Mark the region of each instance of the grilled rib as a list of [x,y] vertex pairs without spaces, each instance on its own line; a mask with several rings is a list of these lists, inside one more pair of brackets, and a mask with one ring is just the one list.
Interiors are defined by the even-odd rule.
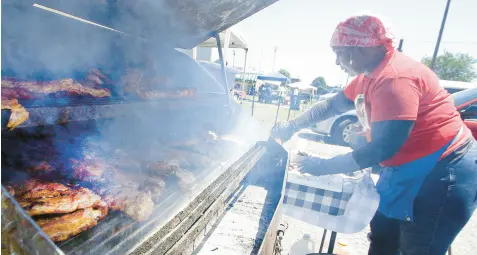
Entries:
[[157,162],[152,162],[145,165],[149,172],[149,174],[153,176],[156,175],[162,176],[167,175],[172,175],[178,177],[178,183],[181,189],[185,190],[189,190],[193,188],[193,185],[196,180],[195,176],[190,172],[181,168],[177,162],[173,161],[155,161]]
[[8,191],[17,198],[21,200],[36,199],[41,198],[52,197],[70,194],[71,189],[59,183],[51,182],[43,182],[39,180],[35,179],[29,179],[20,185],[16,185],[10,186],[11,191]]
[[138,191],[138,187],[132,186],[133,187],[119,186],[114,186],[103,189],[100,193],[103,199],[107,204],[110,209],[115,210],[121,211],[135,220],[139,221],[143,221],[149,218],[152,213],[152,211],[154,204],[152,200],[150,192],[146,192]]
[[152,200],[151,192],[158,194],[162,192],[165,186],[165,181],[161,178],[156,176],[152,178],[148,176],[135,173],[129,173],[121,171],[111,164],[99,159],[94,160],[88,159],[81,161],[75,161],[73,171],[76,178],[83,181],[87,181],[95,184],[94,188],[106,203],[110,209],[124,212],[125,214],[138,221],[146,220],[152,212],[154,204]]
[[106,75],[97,69],[90,69],[87,75],[87,80],[90,80],[94,82],[99,85],[108,84],[113,84],[113,81]]
[[2,97],[1,104],[1,109],[7,109],[11,111],[11,114],[6,127],[12,130],[25,121],[29,118],[29,113],[23,106],[19,104],[17,99],[3,99]]
[[60,92],[67,92],[68,94],[89,96],[98,98],[109,97],[111,96],[111,92],[107,89],[103,88],[95,88],[84,86],[81,83],[75,82],[70,78],[46,82],[32,81],[18,81],[12,78],[2,78],[1,84],[2,92],[8,93],[9,97],[13,97],[19,99],[23,99],[40,98],[48,94]]
[[40,199],[23,200],[19,200],[19,204],[23,207],[30,216],[40,215],[47,214],[56,214],[69,213],[77,210],[96,206],[102,203],[101,197],[95,194],[87,188],[78,188],[80,189],[67,191],[66,194],[60,196],[39,198]]
[[146,169],[158,175],[174,175],[180,168],[177,162],[172,161],[166,162],[168,161],[157,161],[155,162],[150,162],[145,164]]
[[16,196],[23,200],[27,200],[56,197],[67,195],[71,195],[73,191],[69,188],[61,184],[57,183],[45,183],[39,182],[32,188],[28,190],[22,194],[19,194]]
[[169,158],[174,161],[178,161],[180,165],[186,165],[195,168],[204,169],[202,168],[209,167],[212,163],[212,159],[209,157],[198,153],[190,152],[186,152],[182,150],[172,149],[168,149],[166,152],[168,158]]
[[178,178],[178,182],[179,186],[182,190],[192,190],[195,186],[196,179],[194,175],[190,172],[183,169],[180,169],[175,172],[176,177]]
[[196,88],[180,88],[174,89],[169,86],[167,78],[159,76],[156,76],[148,78],[144,78],[144,72],[140,70],[136,69],[128,69],[125,73],[121,79],[124,84],[124,90],[125,92],[136,96],[143,99],[163,99],[167,98],[169,99],[191,97],[195,96],[196,92]]
[[66,240],[73,236],[78,234],[83,231],[97,225],[98,221],[103,218],[107,215],[107,207],[102,207],[98,209],[87,208],[76,211],[72,213],[50,218],[46,219],[41,219],[36,222],[42,229],[53,241],[57,242]]
[[105,178],[108,171],[111,172],[111,167],[104,162],[105,161],[97,160],[86,159],[79,161],[74,159],[70,159],[73,165],[73,177],[77,180],[85,181],[90,182],[105,182],[106,180]]

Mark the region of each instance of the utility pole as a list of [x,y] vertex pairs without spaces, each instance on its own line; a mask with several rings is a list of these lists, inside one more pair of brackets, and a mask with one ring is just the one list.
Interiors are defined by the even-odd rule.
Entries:
[[447,2],[441,25],[438,37],[435,48],[434,53],[432,59],[430,68],[434,71],[436,59],[438,54],[439,48],[443,33],[450,5],[451,0],[447,0]]
[[259,63],[258,74],[262,73],[261,72],[262,59],[263,55],[263,47],[261,47],[260,58]]
[[233,50],[233,61],[232,65],[233,63],[232,67],[235,67],[235,58],[236,52],[237,51]]
[[274,48],[274,55],[272,68],[272,72],[276,71],[275,70],[275,65],[276,55],[278,47],[276,45]]

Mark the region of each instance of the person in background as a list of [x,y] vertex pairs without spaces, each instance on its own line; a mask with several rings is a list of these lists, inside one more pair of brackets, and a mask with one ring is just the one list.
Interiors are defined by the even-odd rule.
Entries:
[[299,93],[297,88],[293,88],[290,92],[290,106],[292,110],[299,110],[299,104],[298,95]]
[[262,103],[264,102],[265,92],[265,85],[261,85],[259,88],[259,102]]
[[281,84],[279,87],[278,99],[280,104],[283,104],[284,103],[284,99],[286,92],[286,88],[284,84]]
[[291,121],[277,124],[272,130],[272,137],[286,140],[299,130],[334,115],[356,108],[360,122],[367,132],[369,143],[349,153],[329,159],[308,156],[300,164],[300,171],[314,175],[322,175],[354,172],[378,164],[382,166],[376,188],[380,196],[380,204],[377,212],[370,224],[371,229],[369,255],[444,255],[456,236],[467,223],[477,206],[477,144],[455,108],[451,95],[439,85],[439,80],[435,73],[423,64],[393,49],[393,36],[378,17],[364,15],[352,17],[338,24],[331,39],[331,46],[336,56],[336,64],[351,76],[356,76],[344,90],[333,97],[320,102],[299,117]]
[[265,103],[266,103],[270,104],[272,101],[272,90],[271,86],[266,86],[265,91]]

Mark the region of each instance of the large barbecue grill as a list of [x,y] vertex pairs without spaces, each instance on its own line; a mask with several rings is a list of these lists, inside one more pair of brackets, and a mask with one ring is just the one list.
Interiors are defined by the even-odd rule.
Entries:
[[[191,48],[274,2],[249,0],[243,1],[226,0],[218,1],[126,1],[23,1],[2,1],[2,246],[2,253],[32,254],[177,254],[185,252],[215,215],[222,213],[230,195],[249,172],[270,173],[269,182],[277,183],[273,191],[281,194],[287,155],[267,152],[267,143],[258,141],[267,137],[259,133],[260,128],[229,97],[226,82],[217,81],[194,61],[173,48]],[[59,183],[69,192],[77,192],[79,186],[100,193],[119,185],[116,179],[123,175],[132,183],[139,184],[136,189],[149,194],[154,206],[144,221],[131,216],[143,212],[127,212],[112,208],[108,203],[109,212],[94,225],[61,241],[53,242],[37,223],[52,220],[55,215],[29,216],[33,207],[25,207],[23,198],[8,192],[32,179],[45,183]],[[111,96],[99,98],[62,92],[26,98],[19,97],[18,102],[29,114],[28,118],[13,128],[6,128],[14,110],[3,110],[3,77],[20,81],[42,82],[42,86],[50,81],[69,78],[75,82],[89,75],[91,68],[97,68],[113,82],[103,88],[111,92]],[[167,86],[153,89],[160,92],[147,97],[126,95],[123,74],[131,67],[140,71],[141,79],[138,84],[159,74],[169,81]],[[101,172],[94,181],[82,179],[71,170],[81,164],[99,159],[114,163],[119,170],[106,176]],[[143,170],[158,162],[170,164],[174,171],[159,176],[165,185],[152,184],[157,176],[150,176],[152,170]],[[274,235],[271,229],[264,245],[268,246]],[[276,209],[282,197],[277,196],[272,204]],[[265,224],[277,224],[276,216]]]

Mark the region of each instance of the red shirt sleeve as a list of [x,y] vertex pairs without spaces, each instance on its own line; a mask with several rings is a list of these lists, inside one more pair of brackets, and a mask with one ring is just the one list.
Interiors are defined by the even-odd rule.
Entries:
[[412,80],[405,78],[396,78],[392,79],[388,79],[382,82],[377,86],[374,89],[370,95],[371,113],[370,122],[376,122],[390,120],[416,120],[417,118],[421,93],[417,84]]
[[357,93],[356,92],[357,87],[359,82],[358,79],[359,76],[356,76],[344,89],[344,93],[346,97],[350,100],[354,102],[355,98]]

